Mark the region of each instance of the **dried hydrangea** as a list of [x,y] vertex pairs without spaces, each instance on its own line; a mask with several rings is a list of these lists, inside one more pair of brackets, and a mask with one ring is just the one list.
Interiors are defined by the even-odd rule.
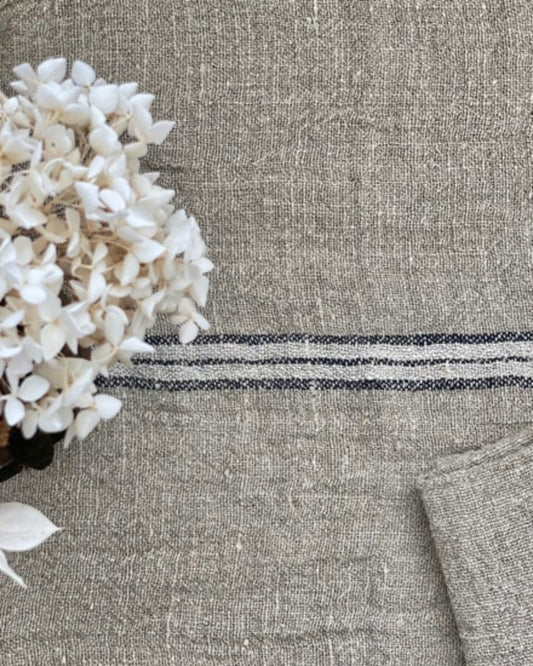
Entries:
[[65,447],[75,438],[84,439],[101,420],[115,417],[122,403],[115,397],[96,393],[95,379],[117,361],[130,365],[132,354],[153,350],[143,339],[158,313],[167,313],[178,327],[181,343],[189,342],[210,325],[196,309],[206,304],[209,280],[206,275],[212,268],[196,220],[171,204],[176,192],[157,185],[159,173],[141,173],[141,161],[150,144],[162,144],[175,123],[153,120],[150,109],[154,96],[138,92],[137,83],[114,84],[97,77],[91,66],[77,60],[66,79],[67,60],[58,57],[44,61],[35,70],[28,63],[15,67],[14,96],[0,95],[0,375],[3,381],[0,401],[7,424],[19,427],[26,439],[38,432],[65,432]]

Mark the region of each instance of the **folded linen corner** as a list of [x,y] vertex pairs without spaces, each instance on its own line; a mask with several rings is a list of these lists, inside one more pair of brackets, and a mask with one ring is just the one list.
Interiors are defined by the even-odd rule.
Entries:
[[533,428],[529,427],[518,433],[479,448],[433,460],[430,467],[416,481],[429,521],[431,532],[446,581],[463,648],[466,664],[470,666],[531,666],[533,662]]

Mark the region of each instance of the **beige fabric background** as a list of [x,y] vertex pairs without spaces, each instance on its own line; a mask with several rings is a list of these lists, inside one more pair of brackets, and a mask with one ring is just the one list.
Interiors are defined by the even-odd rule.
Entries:
[[[166,144],[150,153],[147,169],[160,169],[164,183],[176,187],[180,204],[197,217],[216,265],[207,313],[215,333],[406,334],[442,332],[473,333],[528,330],[532,319],[531,192],[533,13],[527,0],[433,2],[429,0],[217,0],[213,2],[178,0],[0,0],[1,80],[7,82],[13,65],[58,54],[89,61],[107,80],[136,80],[156,97],[157,117],[176,119],[179,125]],[[110,388],[125,403],[122,413],[82,444],[59,454],[54,466],[41,473],[28,472],[2,485],[0,497],[33,503],[66,529],[37,550],[9,558],[31,587],[26,592],[0,580],[1,665],[62,664],[77,666],[140,664],[395,665],[529,664],[533,648],[528,636],[518,637],[513,654],[486,645],[511,625],[491,626],[489,615],[472,616],[456,591],[470,581],[460,560],[458,576],[448,567],[447,546],[461,523],[445,522],[446,496],[426,496],[426,513],[416,481],[440,457],[468,451],[518,433],[531,423],[532,395],[527,388],[509,387],[475,391],[230,390],[178,392]],[[520,560],[526,591],[533,586],[532,566]],[[514,486],[519,497],[531,479],[529,465]],[[461,506],[464,516],[479,509],[476,493]],[[507,503],[513,497],[507,485],[501,495]]]

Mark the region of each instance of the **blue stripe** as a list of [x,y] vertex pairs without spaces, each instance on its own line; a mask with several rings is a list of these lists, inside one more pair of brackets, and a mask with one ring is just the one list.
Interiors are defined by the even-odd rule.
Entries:
[[200,366],[235,365],[285,365],[338,366],[347,367],[369,365],[400,366],[405,367],[430,366],[440,365],[489,364],[499,362],[520,362],[527,363],[533,361],[533,357],[510,356],[490,357],[476,359],[464,358],[446,358],[403,360],[370,357],[366,358],[357,357],[352,359],[340,358],[330,358],[280,357],[260,359],[252,359],[230,358],[226,359],[208,358],[192,360],[184,359],[156,359],[145,356],[131,359],[135,365],[192,367]]
[[[226,334],[200,335],[188,345],[205,345],[227,343],[243,344],[252,346],[267,344],[295,342],[307,342],[315,344],[380,344],[425,346],[435,344],[481,344],[505,342],[533,342],[533,330],[523,332],[504,332],[471,334],[451,333],[438,333],[395,335],[317,335],[293,333],[289,334],[256,334],[248,335]],[[153,335],[146,337],[146,342],[155,346],[162,345],[180,345],[178,335]]]
[[285,389],[314,390],[346,389],[353,390],[389,390],[408,391],[431,390],[457,390],[484,389],[510,387],[533,388],[533,378],[509,375],[497,377],[479,378],[446,378],[435,380],[387,380],[367,379],[355,380],[290,378],[268,379],[244,379],[190,380],[157,380],[130,376],[98,377],[95,383],[98,387],[105,388],[121,387],[135,389],[161,390],[170,392],[181,391],[238,389],[266,389],[281,390]]

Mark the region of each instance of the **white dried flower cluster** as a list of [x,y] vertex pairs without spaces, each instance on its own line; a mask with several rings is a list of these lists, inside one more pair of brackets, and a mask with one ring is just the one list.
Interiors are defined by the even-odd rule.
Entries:
[[13,69],[18,79],[10,84],[17,94],[9,98],[0,92],[0,371],[4,417],[10,426],[18,425],[27,439],[39,431],[65,433],[65,445],[87,436],[102,418],[111,418],[120,410],[121,402],[112,396],[96,394],[95,378],[118,360],[129,365],[132,354],[153,349],[142,340],[158,313],[171,314],[184,344],[209,326],[196,307],[205,305],[212,263],[205,257],[205,246],[195,219],[171,204],[176,192],[157,185],[158,173],[140,173],[140,159],[146,154],[148,144],[161,144],[175,123],[167,121],[154,122],[150,110],[154,95],[138,92],[137,83],[111,84],[97,77],[91,66],[78,60],[73,64],[70,78],[66,78],[66,59],[56,58],[44,61],[34,70],[27,62]]

